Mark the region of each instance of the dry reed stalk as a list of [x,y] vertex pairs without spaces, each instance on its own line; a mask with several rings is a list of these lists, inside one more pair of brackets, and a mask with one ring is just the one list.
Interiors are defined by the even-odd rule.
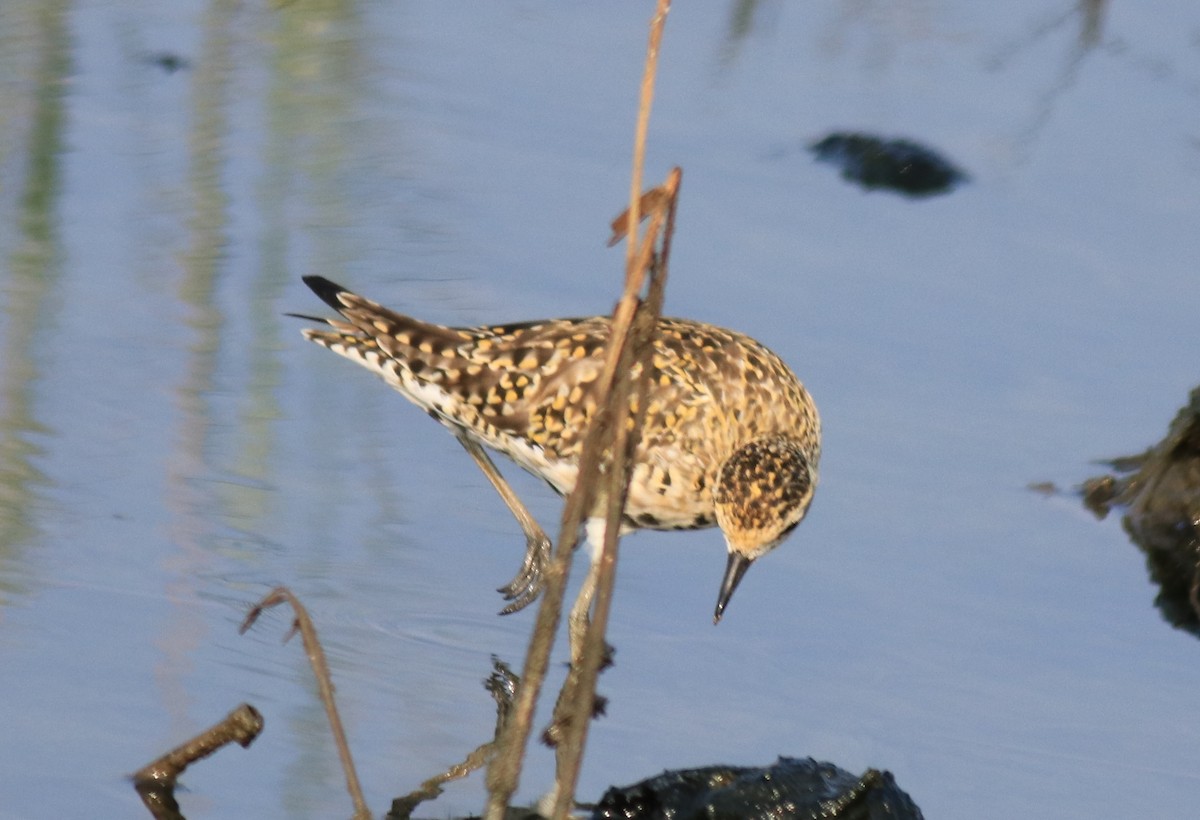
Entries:
[[[632,363],[643,360],[661,308],[665,268],[680,172],[675,168],[664,187],[669,205],[656,208],[644,241],[638,242],[638,228],[644,199],[641,192],[646,138],[663,27],[670,5],[669,0],[659,0],[651,25],[635,137],[630,205],[624,221],[628,244],[624,292],[614,311],[611,337],[603,370],[598,381],[608,399],[592,421],[582,450],[578,483],[566,502],[553,558],[546,572],[545,587],[527,654],[511,722],[502,736],[500,749],[488,770],[489,795],[485,813],[486,820],[501,820],[515,791],[531,731],[533,713],[544,681],[554,638],[559,625],[571,558],[584,517],[593,509],[606,451],[611,458],[606,487],[606,539],[600,560],[595,616],[586,634],[576,690],[565,700],[569,733],[560,749],[554,818],[565,817],[572,803],[595,694],[595,683],[602,656],[616,558],[620,516],[628,481],[628,457],[640,434],[640,417],[627,429],[631,395],[640,388],[631,384]],[[669,225],[662,252],[656,256],[653,249],[663,222]],[[639,298],[648,277],[652,283],[645,303]],[[636,325],[639,330],[632,346],[629,335]],[[649,367],[641,367],[642,374],[648,375]]]
[[274,589],[250,610],[239,629],[239,634],[244,634],[265,610],[283,603],[291,604],[294,614],[292,627],[283,639],[287,642],[296,631],[300,633],[327,715],[346,779],[347,787],[354,805],[354,818],[370,818],[371,814],[365,801],[334,697],[334,689],[328,664],[313,623],[307,611],[290,589],[281,586]]

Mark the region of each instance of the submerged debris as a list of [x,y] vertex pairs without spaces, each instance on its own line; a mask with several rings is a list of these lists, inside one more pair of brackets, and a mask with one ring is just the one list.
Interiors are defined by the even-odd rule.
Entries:
[[923,197],[949,192],[967,179],[967,175],[932,149],[905,139],[884,139],[869,134],[849,132],[835,132],[809,146],[817,159],[840,167],[842,177],[869,190],[879,188],[889,189],[911,197]]
[[1188,404],[1180,410],[1162,441],[1141,454],[1107,461],[1114,473],[1089,479],[1083,486],[1083,502],[1099,518],[1104,518],[1113,507],[1126,508],[1122,523],[1132,541],[1145,552],[1150,576],[1161,588],[1155,602],[1166,620],[1174,626],[1200,636],[1200,386],[1191,391]]
[[[493,672],[483,683],[486,690],[492,695],[497,707],[497,718],[493,739],[481,745],[471,752],[462,763],[455,764],[444,772],[426,780],[418,789],[404,796],[395,798],[384,820],[408,820],[417,806],[426,801],[435,799],[443,792],[442,787],[445,783],[465,777],[488,763],[496,753],[501,735],[511,716],[519,678],[505,662],[492,655]],[[538,816],[529,809],[515,809],[506,814],[506,820],[521,820],[534,819]]]
[[188,59],[176,53],[169,51],[159,51],[143,55],[143,61],[148,65],[161,69],[164,73],[171,74],[191,68],[191,64]]
[[263,717],[253,706],[243,703],[232,711],[222,720],[144,767],[133,775],[134,786],[146,807],[156,820],[184,820],[174,793],[179,776],[193,763],[208,757],[230,743],[236,743],[245,748],[249,747],[261,732],[264,725]]
[[593,811],[592,820],[747,820],[780,820],[791,817],[800,820],[920,820],[923,816],[915,803],[896,784],[890,772],[870,769],[860,778],[828,762],[782,757],[768,767],[711,767],[699,769],[670,771],[627,787],[610,789]]

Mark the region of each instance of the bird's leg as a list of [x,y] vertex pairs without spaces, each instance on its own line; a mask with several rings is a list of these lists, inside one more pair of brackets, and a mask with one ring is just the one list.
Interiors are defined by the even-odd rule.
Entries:
[[598,560],[592,560],[587,573],[575,602],[570,611],[568,622],[568,631],[571,662],[572,668],[577,668],[582,658],[583,644],[584,637],[590,624],[590,608],[596,589],[599,572],[599,564]]
[[[599,561],[593,560],[568,617],[568,633],[571,659],[567,677],[557,699],[551,723],[543,732],[543,742],[557,749],[556,762],[560,769],[563,763],[561,742],[572,719],[570,712],[580,680],[582,665],[583,640],[590,624],[590,610],[596,589],[599,572]],[[597,694],[593,700],[590,717],[595,717],[604,714],[606,698]],[[606,644],[599,672],[612,664],[613,648]]]
[[501,614],[509,614],[521,610],[536,600],[543,586],[543,570],[550,556],[552,544],[549,538],[504,478],[482,446],[463,431],[457,431],[456,437],[491,483],[516,519],[525,534],[527,546],[521,568],[511,581],[498,589],[510,603],[501,610]]

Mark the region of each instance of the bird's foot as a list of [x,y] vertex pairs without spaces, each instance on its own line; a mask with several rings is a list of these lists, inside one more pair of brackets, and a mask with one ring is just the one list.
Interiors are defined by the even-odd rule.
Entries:
[[500,615],[507,615],[522,610],[536,600],[544,585],[544,570],[551,557],[552,543],[544,531],[528,534],[527,549],[520,569],[511,581],[497,590],[509,603],[500,611]]

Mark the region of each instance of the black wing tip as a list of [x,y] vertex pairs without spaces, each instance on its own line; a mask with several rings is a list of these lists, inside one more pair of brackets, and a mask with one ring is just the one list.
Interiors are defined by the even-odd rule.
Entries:
[[287,312],[283,314],[286,317],[299,319],[324,324],[329,324],[329,320],[324,317],[312,316],[314,315],[291,312]]
[[339,312],[345,307],[339,298],[339,294],[349,292],[341,286],[323,277],[316,275],[302,276],[302,281],[325,303]]

